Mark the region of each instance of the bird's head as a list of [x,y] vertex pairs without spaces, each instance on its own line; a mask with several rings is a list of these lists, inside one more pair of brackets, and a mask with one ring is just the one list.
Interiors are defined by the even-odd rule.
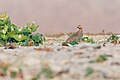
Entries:
[[81,30],[83,29],[82,26],[83,25],[78,25],[77,28]]

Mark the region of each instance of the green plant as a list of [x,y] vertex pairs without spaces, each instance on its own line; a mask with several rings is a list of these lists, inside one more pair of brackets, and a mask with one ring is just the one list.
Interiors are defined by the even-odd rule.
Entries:
[[95,43],[93,39],[94,38],[84,37],[80,39],[80,41],[90,43],[94,44]]
[[33,42],[33,45],[38,46],[41,44],[43,44],[44,38],[44,36],[43,35],[38,33],[36,34],[31,34],[36,31],[39,26],[40,25],[37,25],[33,23],[27,23],[27,25],[23,27],[19,27],[12,23],[11,22],[10,17],[5,13],[0,13],[0,44],[2,44],[13,43],[13,42],[18,44],[28,46],[27,42],[28,43],[29,42]]
[[53,78],[54,76],[54,72],[48,67],[44,67],[41,69],[41,73],[44,74],[45,77],[48,78]]
[[96,61],[92,60],[90,61],[88,62],[90,63],[96,63]]
[[33,80],[39,80],[39,77],[35,77],[33,78],[31,79]]
[[7,72],[8,68],[8,66],[0,66],[0,69],[4,70],[3,71],[3,72]]
[[75,40],[71,41],[73,42],[70,42],[71,45],[75,45],[79,43]]
[[93,73],[94,71],[94,69],[90,67],[86,68],[85,78],[86,77],[87,77]]
[[32,80],[39,80],[39,79],[41,75],[41,70],[37,75],[32,78]]
[[107,60],[107,56],[104,54],[100,55],[99,55],[96,60],[98,62],[102,62]]
[[111,42],[119,39],[119,38],[116,34],[112,34],[107,40],[109,42]]
[[12,71],[10,75],[13,79],[14,78],[18,75],[17,74],[14,70],[13,73]]
[[6,76],[8,71],[9,66],[8,65],[8,64],[3,63],[1,64],[0,65],[0,73],[1,75],[0,76]]
[[42,74],[45,78],[53,79],[51,78],[53,78],[55,74],[54,73],[51,69],[50,67],[43,66],[38,74],[31,79],[34,80],[39,80]]
[[45,39],[42,34],[36,33],[38,34],[31,34],[30,37],[33,41],[33,44],[37,46],[41,44],[43,44],[43,42]]

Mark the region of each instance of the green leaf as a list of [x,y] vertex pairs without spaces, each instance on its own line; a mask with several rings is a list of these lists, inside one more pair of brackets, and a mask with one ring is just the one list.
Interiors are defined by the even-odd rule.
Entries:
[[32,78],[32,80],[39,80],[39,78],[35,77],[36,78]]
[[85,77],[87,77],[93,73],[94,72],[93,68],[89,67],[86,69]]
[[0,26],[0,30],[2,30],[4,27],[5,26]]
[[54,76],[54,72],[48,67],[44,67],[41,69],[41,73],[44,74],[45,77],[48,78],[53,78]]
[[0,45],[4,44],[4,40],[1,40],[0,38]]
[[24,35],[28,35],[31,34],[31,30],[26,27],[22,28],[22,31],[21,31]]
[[4,25],[4,24],[3,20],[0,19],[0,30],[2,25],[3,27]]
[[5,72],[7,72],[8,68],[8,66],[0,66],[1,69]]
[[7,39],[7,36],[3,34],[4,35],[0,35],[0,36],[3,40]]
[[41,43],[35,42],[33,42],[34,46],[39,46],[40,44]]
[[25,39],[25,41],[23,43],[24,46],[28,46],[28,43],[33,40],[30,39],[29,38]]
[[3,22],[3,24],[7,24],[10,23],[9,16],[5,13],[1,13],[0,16],[0,18]]
[[80,41],[90,43],[94,44],[95,43],[93,39],[94,38],[84,37],[80,39]]
[[109,42],[116,40],[120,39],[119,38],[117,35],[113,34],[106,40]]
[[70,42],[71,45],[75,45],[79,43],[75,40],[71,41],[73,42]]
[[4,21],[7,16],[8,15],[4,12],[2,13],[0,13],[0,19]]
[[35,35],[32,35],[32,39],[36,42],[40,42],[38,41],[41,40],[41,35],[37,34],[33,34]]
[[13,72],[11,72],[10,76],[13,78],[15,78],[17,74],[14,70]]
[[31,31],[31,32],[35,32],[39,26],[40,25],[36,25],[33,23],[28,23],[27,26]]
[[107,57],[104,53],[103,55],[99,55],[96,60],[98,62],[102,62],[107,60]]
[[39,33],[35,34],[31,34],[30,37],[35,43],[35,44],[38,43],[43,44],[44,38],[42,34],[37,34]]
[[5,24],[9,24],[10,23],[9,16],[6,16],[4,20],[4,22]]
[[4,33],[5,35],[8,30],[8,26],[4,26],[3,33],[3,35]]
[[19,42],[24,40],[28,37],[22,34],[18,34],[20,35],[10,35],[10,37],[15,39],[15,40]]

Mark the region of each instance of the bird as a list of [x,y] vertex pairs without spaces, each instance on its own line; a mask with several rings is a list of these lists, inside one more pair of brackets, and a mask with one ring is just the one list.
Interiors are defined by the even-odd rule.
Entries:
[[66,40],[66,43],[69,43],[75,40],[76,40],[78,43],[83,36],[83,29],[82,25],[78,25],[77,28],[80,29]]

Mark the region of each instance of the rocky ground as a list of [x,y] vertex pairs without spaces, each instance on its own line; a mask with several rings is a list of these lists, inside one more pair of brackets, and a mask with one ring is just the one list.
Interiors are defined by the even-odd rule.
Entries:
[[62,46],[62,42],[63,42],[69,37],[67,36],[62,36],[57,38],[53,37],[48,37],[46,38],[46,42],[42,45],[37,47],[33,46],[31,47],[27,47],[19,46],[19,48],[13,49],[4,49],[4,47],[0,47],[0,80],[120,80],[120,60],[119,62],[120,56],[120,44],[113,44],[109,43],[103,46],[103,42],[110,36],[104,35],[99,35],[95,36],[89,36],[92,37],[97,43],[98,44],[83,43],[83,42],[73,46],[72,45],[66,46]]

